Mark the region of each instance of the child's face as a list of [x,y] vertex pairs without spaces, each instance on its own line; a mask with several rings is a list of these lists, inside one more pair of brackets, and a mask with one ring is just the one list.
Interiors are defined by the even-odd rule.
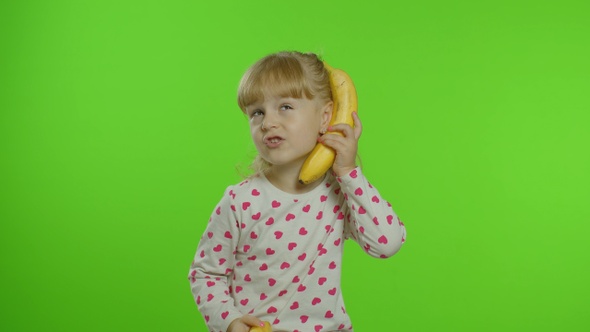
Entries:
[[332,108],[332,102],[325,104],[316,99],[297,98],[274,96],[266,96],[264,100],[254,103],[246,108],[246,114],[249,119],[252,138],[260,156],[274,166],[301,167],[308,155],[317,143],[318,134],[322,128],[327,128],[330,120]]

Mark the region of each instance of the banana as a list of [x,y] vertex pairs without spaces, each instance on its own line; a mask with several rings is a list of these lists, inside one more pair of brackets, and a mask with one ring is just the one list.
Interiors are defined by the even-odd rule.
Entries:
[[250,332],[272,332],[272,328],[269,322],[265,321],[264,323],[264,327],[251,327],[249,331]]
[[[342,70],[333,68],[324,62],[324,66],[328,70],[333,101],[334,104],[332,118],[330,122],[331,126],[336,124],[345,123],[353,127],[353,123],[352,113],[357,111],[357,95],[356,90],[352,81],[348,74]],[[312,151],[304,163],[300,172],[299,178],[299,182],[303,184],[308,184],[318,179],[326,173],[333,164],[336,154],[334,150],[320,143],[318,143]],[[327,132],[329,133],[343,135],[339,132]]]

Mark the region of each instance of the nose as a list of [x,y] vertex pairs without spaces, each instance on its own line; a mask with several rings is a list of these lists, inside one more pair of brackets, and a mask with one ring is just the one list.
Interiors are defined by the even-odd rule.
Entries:
[[264,119],[262,122],[261,129],[264,131],[269,130],[269,129],[278,127],[278,121],[275,116],[270,114],[272,113],[270,112],[266,114],[265,115]]

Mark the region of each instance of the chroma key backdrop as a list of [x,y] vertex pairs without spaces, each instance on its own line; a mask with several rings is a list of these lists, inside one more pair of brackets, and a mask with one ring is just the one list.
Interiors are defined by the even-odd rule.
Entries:
[[387,260],[372,259],[354,241],[346,241],[343,268],[343,294],[356,331],[590,331],[590,152],[590,2],[584,0],[384,1],[205,1],[198,0],[6,1],[0,3],[0,219],[1,291],[0,331],[208,331],[191,295],[187,274],[200,237],[226,187],[239,181],[255,151],[249,135],[248,123],[236,104],[236,89],[241,75],[256,60],[269,53],[287,49],[319,53],[331,66],[344,69],[356,83],[363,133],[358,146],[364,172],[408,227],[407,242],[398,254]]

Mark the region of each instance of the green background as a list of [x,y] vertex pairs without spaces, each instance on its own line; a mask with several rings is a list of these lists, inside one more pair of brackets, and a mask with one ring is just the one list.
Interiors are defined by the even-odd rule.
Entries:
[[397,255],[386,261],[367,257],[354,242],[347,242],[343,275],[347,307],[357,331],[585,331],[590,329],[590,152],[590,1],[369,1],[353,2],[309,0],[303,1],[14,1],[0,3],[0,143],[0,205],[1,293],[0,330],[9,331],[207,331],[192,299],[186,274],[210,213],[227,185],[240,181],[236,168],[247,164],[253,153],[247,122],[234,102],[238,81],[248,66],[266,54],[284,49],[317,52],[335,67],[344,68],[356,82],[364,131],[359,144],[365,173],[387,198],[408,228],[408,242]]

